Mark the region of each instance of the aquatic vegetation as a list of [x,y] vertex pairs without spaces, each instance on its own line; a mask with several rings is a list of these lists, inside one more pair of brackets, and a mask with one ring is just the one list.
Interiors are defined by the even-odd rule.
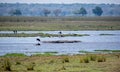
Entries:
[[116,52],[120,52],[120,50],[95,50],[93,51],[100,52],[111,52],[115,53]]
[[4,57],[25,57],[27,55],[20,53],[9,53],[11,54],[7,53],[9,54],[4,55]]
[[99,34],[100,36],[107,35],[115,35],[113,34]]
[[[0,34],[0,37],[34,37],[38,36],[45,37],[59,37],[59,35],[57,34],[53,34],[41,33],[28,34],[24,33],[19,33],[17,34]],[[62,37],[71,36],[90,36],[87,34],[62,34]]]
[[82,50],[80,51],[78,52],[80,53],[91,53],[93,52]]
[[46,53],[48,53],[55,54],[59,52],[43,52]]
[[77,40],[79,41],[75,40],[57,40],[55,41],[43,41],[43,43],[77,43],[82,41]]
[[54,56],[54,53],[36,53],[38,54],[34,54],[31,56]]

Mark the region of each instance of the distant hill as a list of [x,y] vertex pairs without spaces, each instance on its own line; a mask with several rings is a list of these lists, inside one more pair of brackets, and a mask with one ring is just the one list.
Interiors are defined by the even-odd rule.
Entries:
[[[102,17],[103,16],[120,16],[120,4],[76,4],[78,3],[72,4],[28,4],[22,3],[24,4],[18,3],[13,4],[9,3],[0,3],[0,16],[9,16],[13,15],[17,14],[15,15],[30,16],[44,16],[44,12],[48,10],[50,11],[48,15],[49,16],[55,16],[55,10],[57,10],[56,12],[60,13],[59,14],[59,16],[78,16],[80,15],[75,15],[74,12],[78,10],[82,7],[86,9],[87,13],[86,16],[96,16],[92,13],[92,9],[93,9],[97,6],[101,7],[103,11]],[[18,11],[15,12],[15,10],[19,10],[20,11],[18,15]],[[21,15],[20,13],[21,11]]]

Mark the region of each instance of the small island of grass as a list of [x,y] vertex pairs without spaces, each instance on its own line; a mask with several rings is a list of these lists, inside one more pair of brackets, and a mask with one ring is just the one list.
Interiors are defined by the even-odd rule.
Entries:
[[116,52],[120,52],[120,50],[95,50],[93,51],[100,52],[114,52],[112,53]]
[[45,37],[60,37],[73,36],[90,36],[87,34],[63,34],[61,35],[57,34],[53,34],[41,33],[28,34],[24,33],[19,33],[17,34],[0,34],[0,37],[34,37],[38,36]]

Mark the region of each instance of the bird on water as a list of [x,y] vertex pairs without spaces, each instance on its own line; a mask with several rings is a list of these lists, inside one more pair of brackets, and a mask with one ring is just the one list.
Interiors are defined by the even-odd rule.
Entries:
[[36,39],[38,42],[36,45],[41,45],[39,42],[42,41],[38,38]]

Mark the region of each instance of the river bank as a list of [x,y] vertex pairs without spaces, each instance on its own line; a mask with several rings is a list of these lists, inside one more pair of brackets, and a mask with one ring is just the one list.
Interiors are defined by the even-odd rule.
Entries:
[[21,31],[25,30],[23,31],[58,31],[62,30],[65,31],[69,31],[73,30],[71,31],[86,30],[120,30],[120,17],[60,17],[56,18],[52,17],[54,18],[50,17],[21,17],[15,16],[17,17],[0,17],[0,31],[12,31],[14,30]]
[[77,72],[119,72],[120,70],[120,61],[119,63],[120,59],[120,54],[114,53],[116,54],[97,54],[81,55],[76,55],[70,56],[66,55],[60,56],[31,56],[29,57],[21,55],[13,56],[0,57],[0,69],[2,72],[7,71],[26,71],[24,72],[29,71],[36,72],[40,71],[45,72],[72,72],[70,71]]

